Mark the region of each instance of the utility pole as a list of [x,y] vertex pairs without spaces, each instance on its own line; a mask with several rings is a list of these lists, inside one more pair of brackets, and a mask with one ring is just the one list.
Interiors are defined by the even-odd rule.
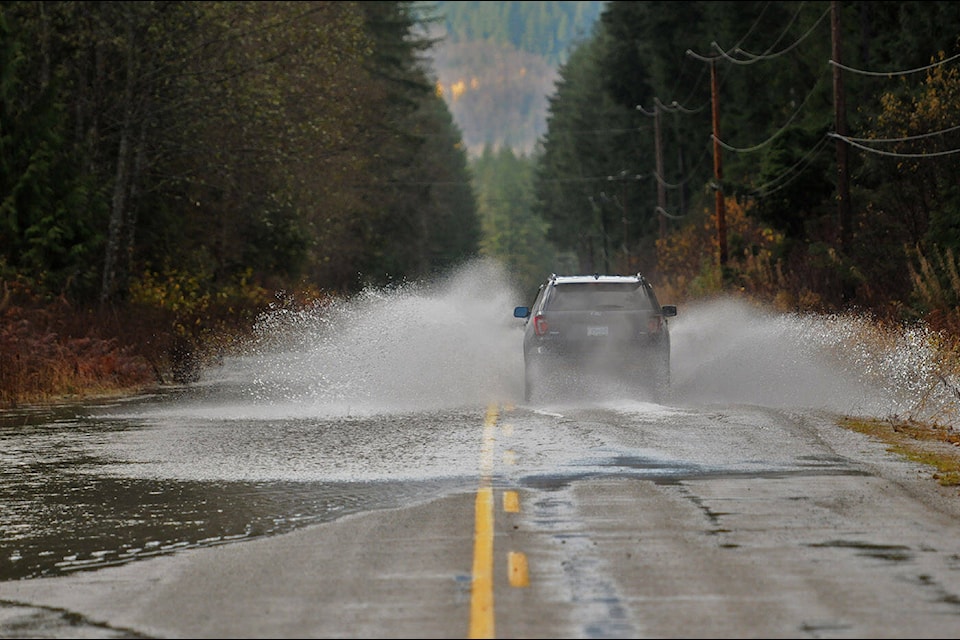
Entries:
[[711,86],[714,168],[716,185],[715,194],[715,204],[717,235],[719,246],[719,263],[722,270],[727,264],[727,245],[726,234],[725,205],[722,187],[722,168],[720,146],[719,113],[719,94],[715,60],[711,60]]
[[835,111],[836,149],[837,173],[837,192],[840,253],[848,256],[852,241],[852,218],[849,185],[848,160],[848,146],[843,137],[847,135],[844,92],[842,80],[841,59],[841,34],[839,20],[839,9],[837,0],[831,0],[832,58],[834,62],[833,69],[833,87]]
[[667,233],[665,212],[666,208],[665,195],[661,138],[661,122],[660,115],[661,111],[658,100],[654,107],[655,143],[656,169],[658,207],[659,237],[662,240],[666,238]]
[[626,269],[625,273],[631,273],[632,269],[629,245],[629,236],[627,212],[627,193],[626,170],[621,171],[621,208],[623,231],[623,247],[624,257],[626,265]]

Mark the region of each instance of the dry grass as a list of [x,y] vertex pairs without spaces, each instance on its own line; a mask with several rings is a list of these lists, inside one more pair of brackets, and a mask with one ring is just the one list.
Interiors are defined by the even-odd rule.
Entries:
[[[825,314],[786,281],[781,271],[762,260],[767,254],[762,252],[742,277],[752,284],[734,293],[785,313],[814,313],[823,351],[832,354],[845,370],[875,378],[878,385],[908,398],[898,415],[875,418],[845,418],[839,425],[875,437],[888,445],[890,451],[935,469],[934,477],[943,486],[960,486],[960,433],[951,424],[960,425],[960,310],[954,302],[960,299],[960,266],[953,253],[932,251],[926,256],[917,249],[914,255],[919,265],[911,270],[915,292],[926,311],[924,323],[909,327],[895,321],[839,314]],[[169,363],[163,360],[171,350],[170,319],[161,313],[119,312],[110,317],[89,315],[62,303],[37,305],[34,297],[5,283],[0,308],[0,406],[129,393],[163,382]],[[717,270],[703,267],[695,272],[673,269],[676,276],[658,287],[664,299],[680,302],[699,290],[701,295],[719,294],[722,287]],[[233,306],[214,324],[220,328],[247,322],[261,301],[245,296],[250,313],[243,315]],[[688,265],[702,248],[679,246],[665,247]]]
[[[957,305],[960,295],[960,266],[952,250],[933,247],[925,251],[916,246],[910,253],[917,263],[909,265],[914,297],[924,310],[925,344],[930,354],[927,360],[931,365],[926,372],[925,379],[917,389],[916,402],[913,413],[905,417],[882,419],[846,418],[840,425],[868,435],[888,444],[890,451],[935,469],[934,477],[941,485],[949,487],[960,486],[960,433],[951,423],[956,424],[960,396],[960,309]],[[879,326],[874,334],[888,340],[901,331]],[[921,414],[927,419],[915,419]]]
[[136,392],[157,383],[155,372],[148,359],[130,343],[126,343],[116,336],[104,334],[103,319],[60,301],[42,304],[28,299],[25,304],[8,304],[0,310],[0,408],[29,404],[56,402],[63,399],[99,396]]
[[888,450],[915,462],[932,467],[936,470],[933,476],[941,486],[949,487],[960,486],[960,432],[951,427],[884,419],[846,418],[840,422],[841,426],[873,437],[889,445]]

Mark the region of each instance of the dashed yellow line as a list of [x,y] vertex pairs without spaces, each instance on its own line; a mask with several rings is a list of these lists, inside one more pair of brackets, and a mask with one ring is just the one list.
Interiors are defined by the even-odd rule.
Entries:
[[479,488],[475,504],[475,516],[476,520],[471,605],[470,638],[495,638],[493,587],[493,500],[492,489],[488,486]]
[[[494,498],[491,480],[494,464],[494,452],[496,441],[496,430],[499,413],[497,405],[490,405],[486,412],[480,463],[480,482],[475,501],[475,524],[473,570],[471,592],[471,611],[469,638],[495,638],[494,591],[493,587],[494,577]],[[527,558],[524,553],[510,551],[507,560],[507,567],[510,586],[529,587],[529,571]],[[508,513],[520,513],[519,493],[511,490],[503,493],[503,510]],[[506,450],[503,457],[504,464],[515,465],[515,451]],[[505,435],[512,435],[512,425],[506,424],[501,427]]]
[[519,501],[518,492],[510,490],[505,492],[503,496],[503,507],[505,512],[512,513],[519,513]]
[[471,597],[471,612],[469,638],[495,638],[493,582],[493,546],[494,502],[490,476],[493,468],[493,452],[495,441],[495,429],[499,411],[494,404],[488,407],[484,424],[484,429],[480,468],[481,472],[480,484],[475,501],[475,528],[473,570]]
[[[511,551],[508,555],[508,575],[511,586],[516,587],[525,587],[529,586],[529,575],[527,558],[524,553]],[[504,492],[503,499],[503,507],[505,512],[510,513],[519,513],[520,509],[519,494],[515,491],[509,490]]]
[[524,553],[518,552],[510,552],[508,555],[508,573],[511,586],[516,587],[525,587],[529,586],[529,577],[527,557]]

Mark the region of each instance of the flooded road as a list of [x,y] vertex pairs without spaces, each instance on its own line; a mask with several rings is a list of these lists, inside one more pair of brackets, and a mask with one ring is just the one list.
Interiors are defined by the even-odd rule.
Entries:
[[[257,340],[205,373],[199,384],[123,401],[10,411],[0,414],[0,582],[73,575],[236,542],[249,543],[355,515],[458,499],[477,490],[484,411],[498,405],[518,437],[508,452],[519,464],[499,469],[493,482],[537,491],[564,492],[600,477],[627,478],[674,486],[702,481],[792,478],[809,493],[808,477],[856,477],[868,472],[853,458],[840,455],[805,424],[829,425],[830,415],[951,417],[953,396],[936,382],[936,363],[922,331],[880,336],[858,318],[771,315],[734,300],[717,300],[684,307],[671,323],[673,342],[673,400],[660,406],[605,381],[587,381],[578,395],[550,405],[522,405],[522,332],[511,311],[521,301],[491,266],[479,264],[433,286],[369,292],[345,303],[294,312],[280,308],[262,319]],[[594,637],[617,637],[621,632],[608,627]],[[717,489],[694,491],[701,504]],[[564,518],[541,512],[541,523]]]
[[[0,412],[0,580],[54,575],[162,554],[180,549],[269,535],[363,510],[394,506],[411,498],[453,490],[476,477],[474,412],[493,399],[509,398],[522,375],[517,326],[511,314],[515,299],[496,268],[485,264],[433,285],[367,292],[348,302],[292,312],[281,307],[261,319],[259,338],[205,373],[199,384],[120,402]],[[467,428],[457,414],[458,410],[473,412]]]
[[[59,575],[0,582],[0,637],[199,638],[252,637],[557,637],[620,638],[653,637],[955,637],[960,619],[960,541],[954,536],[960,517],[956,496],[938,492],[929,472],[886,451],[883,445],[834,425],[829,414],[743,405],[677,407],[624,399],[585,402],[581,399],[542,406],[508,406],[308,422],[267,437],[249,422],[204,424],[201,435],[164,437],[163,425],[111,433],[112,446],[96,448],[127,454],[100,467],[92,487],[150,488],[108,495],[93,489],[74,504],[73,532],[64,527],[38,547],[70,554],[49,557]],[[213,469],[232,479],[243,460],[260,481],[188,478],[204,456],[184,459],[178,452],[193,449],[205,441]],[[281,442],[306,443],[324,453],[282,457],[270,452]],[[209,442],[244,438],[255,434],[256,447],[213,447]],[[365,441],[341,447],[351,428],[371,431]],[[111,518],[100,531],[90,526],[92,513]],[[123,482],[101,482],[124,470]],[[150,448],[150,463],[136,452]],[[342,480],[359,471],[363,480]]]
[[0,530],[0,578],[7,579],[31,578],[105,566],[178,550],[286,532],[295,527],[325,521],[363,510],[390,507],[462,487],[475,479],[476,417],[467,432],[456,414],[272,420],[241,418],[188,420],[183,417],[158,419],[170,405],[183,409],[190,392],[178,392],[104,407],[61,408],[55,421],[46,412],[7,414],[0,430],[3,463],[0,478]]

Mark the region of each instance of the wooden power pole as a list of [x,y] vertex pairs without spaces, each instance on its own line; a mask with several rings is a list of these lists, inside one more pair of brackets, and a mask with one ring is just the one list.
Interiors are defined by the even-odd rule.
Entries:
[[838,219],[840,252],[848,256],[852,241],[852,219],[849,184],[848,161],[848,144],[843,138],[847,133],[845,110],[845,98],[842,80],[841,59],[841,38],[838,1],[832,0],[831,6],[832,59],[835,63],[833,67],[833,87],[835,114],[836,146]]
[[661,137],[661,120],[660,115],[661,111],[659,103],[655,103],[654,110],[655,136],[655,145],[657,184],[658,211],[659,227],[659,237],[661,240],[666,238],[666,219],[665,215],[666,205]]
[[714,168],[714,173],[716,182],[715,197],[716,224],[719,247],[719,259],[721,268],[725,267],[727,262],[727,249],[725,211],[725,205],[722,187],[722,169],[720,145],[719,116],[719,105],[718,101],[719,95],[715,60],[711,60],[711,86]]

